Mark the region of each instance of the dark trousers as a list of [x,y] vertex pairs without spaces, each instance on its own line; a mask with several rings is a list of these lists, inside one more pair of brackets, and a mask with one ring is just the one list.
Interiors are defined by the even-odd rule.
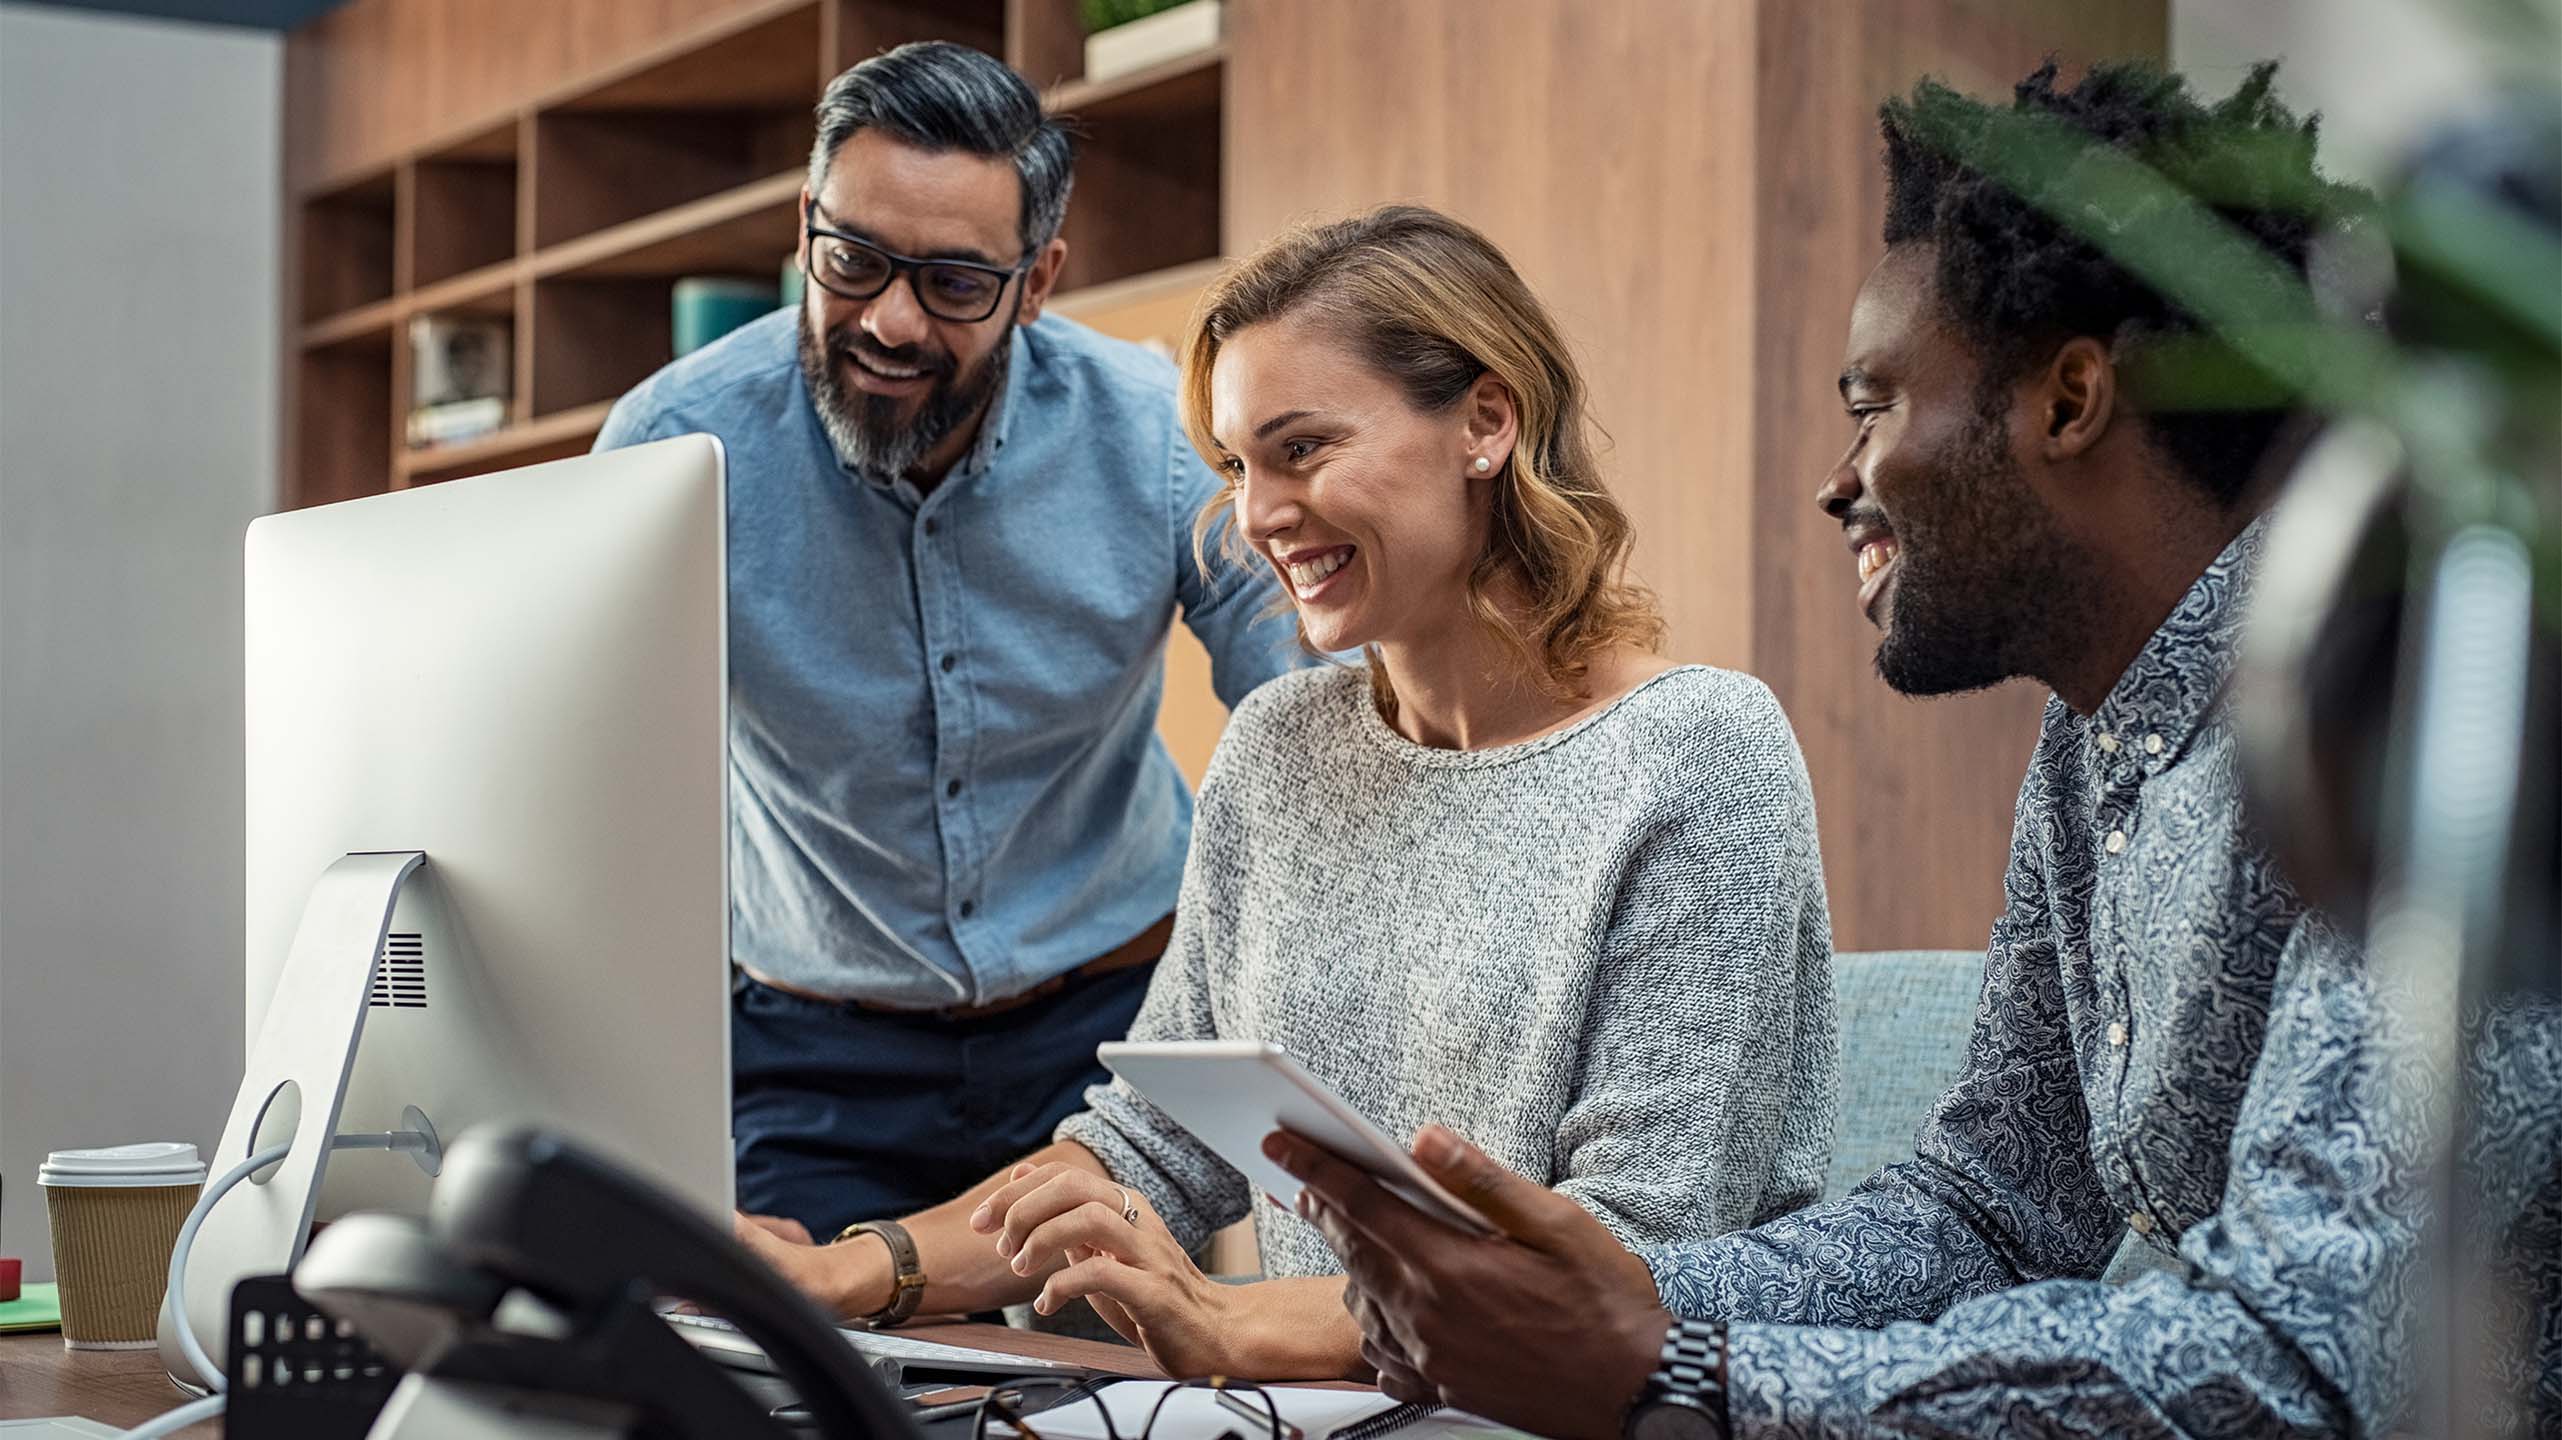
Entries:
[[1141,966],[1071,983],[1058,992],[996,1015],[966,1020],[887,1012],[793,995],[732,972],[733,1126],[739,1208],[798,1220],[822,1243],[857,1219],[895,1217],[946,1200],[1046,1143],[1059,1120],[1082,1108],[1085,1088],[1109,1078],[1094,1056],[1098,1043],[1123,1038],[1143,999],[1154,966]]

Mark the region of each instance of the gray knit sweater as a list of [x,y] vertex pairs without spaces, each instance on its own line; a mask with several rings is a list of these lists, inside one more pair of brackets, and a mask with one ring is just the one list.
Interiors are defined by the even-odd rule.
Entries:
[[[1571,727],[1521,744],[1463,753],[1408,742],[1377,714],[1365,669],[1329,667],[1286,675],[1259,688],[1234,712],[1202,787],[1173,939],[1130,1034],[1134,1040],[1245,1038],[1276,1043],[1392,1137],[1445,1121],[1512,1168],[1576,1198],[1630,1246],[1712,1237],[1812,1201],[1829,1159],[1837,1066],[1828,926],[1809,783],[1790,727],[1768,688],[1748,676],[1694,665],[1668,671]],[[1118,1181],[1144,1193],[1186,1245],[1251,1212],[1268,1276],[1338,1273],[1340,1266],[1316,1228],[1250,1195],[1246,1180],[1123,1082],[1094,1087],[1056,1134],[1094,1149]]]

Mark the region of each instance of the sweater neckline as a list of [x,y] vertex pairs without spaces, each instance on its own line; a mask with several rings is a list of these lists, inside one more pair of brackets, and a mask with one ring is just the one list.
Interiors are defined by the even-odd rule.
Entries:
[[1656,686],[1676,676],[1708,670],[1707,665],[1685,664],[1671,667],[1647,679],[1571,725],[1527,740],[1476,750],[1458,750],[1424,745],[1406,738],[1387,722],[1373,701],[1367,667],[1347,667],[1347,675],[1358,682],[1344,686],[1361,718],[1360,725],[1378,747],[1395,758],[1420,767],[1455,769],[1489,768],[1526,761],[1586,733]]

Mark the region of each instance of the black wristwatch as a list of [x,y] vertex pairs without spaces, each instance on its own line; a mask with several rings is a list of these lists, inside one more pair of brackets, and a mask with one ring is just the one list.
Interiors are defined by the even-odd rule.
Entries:
[[1675,1319],[1666,1334],[1658,1370],[1649,1377],[1625,1423],[1625,1440],[1729,1440],[1727,1330],[1722,1324]]

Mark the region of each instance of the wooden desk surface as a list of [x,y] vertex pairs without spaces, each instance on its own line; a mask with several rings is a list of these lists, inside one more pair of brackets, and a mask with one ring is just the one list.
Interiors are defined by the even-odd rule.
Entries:
[[[186,1397],[166,1378],[156,1350],[104,1351],[66,1349],[55,1332],[0,1336],[0,1420],[76,1414],[118,1427],[132,1426],[185,1402]],[[990,1325],[954,1323],[910,1326],[898,1332],[916,1338],[1081,1364],[1094,1369],[1130,1374],[1155,1374],[1142,1353],[1133,1348]],[[176,1433],[188,1440],[209,1440],[223,1433],[218,1422],[208,1421]]]

